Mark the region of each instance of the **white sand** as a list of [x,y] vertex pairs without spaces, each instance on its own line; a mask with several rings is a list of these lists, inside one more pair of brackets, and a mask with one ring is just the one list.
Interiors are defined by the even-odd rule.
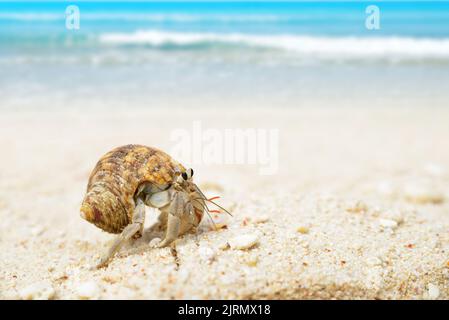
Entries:
[[[0,298],[89,299],[101,298],[174,299],[187,298],[310,298],[449,299],[449,112],[442,110],[405,109],[392,111],[359,108],[355,110],[318,110],[282,111],[276,110],[216,113],[209,111],[162,112],[98,114],[11,114],[0,117]],[[170,149],[169,134],[173,128],[191,128],[191,120],[202,120],[207,127],[230,128],[260,127],[280,129],[280,170],[276,176],[260,176],[256,166],[216,165],[194,167],[196,180],[209,195],[221,194],[223,205],[231,209],[234,215],[226,230],[201,232],[183,237],[176,242],[176,248],[155,249],[148,243],[159,235],[147,231],[142,239],[128,243],[105,269],[90,271],[90,266],[113,237],[80,219],[78,211],[90,171],[103,153],[116,146],[129,143],[138,143]],[[226,243],[238,235],[250,235],[256,244],[247,250],[227,247]]]

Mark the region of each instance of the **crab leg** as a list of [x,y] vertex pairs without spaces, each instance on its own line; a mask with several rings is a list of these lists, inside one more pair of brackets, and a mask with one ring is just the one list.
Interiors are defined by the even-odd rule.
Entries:
[[173,199],[170,205],[168,215],[167,228],[165,238],[157,247],[163,247],[167,246],[177,239],[180,231],[181,223],[181,218],[184,213],[185,204],[185,200],[180,192],[173,193]]
[[171,214],[168,215],[167,229],[166,233],[165,238],[158,246],[159,247],[164,247],[170,245],[173,241],[177,239],[179,232],[181,222],[179,218]]
[[138,198],[136,202],[136,206],[134,212],[133,219],[132,223],[125,227],[121,234],[115,239],[113,243],[109,249],[100,259],[99,263],[97,264],[97,268],[100,268],[106,265],[113,256],[120,248],[123,243],[128,240],[139,231],[143,229],[145,214],[145,205],[142,199]]

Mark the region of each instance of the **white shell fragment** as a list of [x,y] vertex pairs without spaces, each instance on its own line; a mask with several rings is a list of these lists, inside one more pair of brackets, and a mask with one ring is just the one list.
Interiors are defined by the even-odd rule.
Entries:
[[396,222],[398,225],[404,222],[405,218],[404,214],[401,211],[397,210],[390,210],[385,212],[384,219],[392,220]]
[[52,286],[51,283],[47,282],[41,282],[39,283],[35,283],[26,287],[19,291],[19,296],[21,299],[28,300],[35,300],[33,299],[41,300],[45,300],[52,299],[55,295],[55,291]]
[[431,299],[437,299],[439,297],[440,293],[439,287],[431,283],[429,283],[428,286],[428,298]]
[[158,192],[152,195],[149,200],[152,206],[156,207],[157,208],[161,208],[167,205],[170,201],[170,195],[168,191],[161,191],[163,192]]
[[244,250],[249,249],[256,245],[258,242],[258,236],[255,234],[245,234],[247,235],[243,235],[237,236],[229,240],[229,244],[232,249]]
[[398,224],[396,221],[389,219],[379,219],[379,224],[384,228],[393,229],[397,228]]
[[89,282],[85,282],[80,284],[76,289],[77,294],[80,299],[90,299],[96,297],[99,293],[99,289],[98,285],[95,282],[91,281]]

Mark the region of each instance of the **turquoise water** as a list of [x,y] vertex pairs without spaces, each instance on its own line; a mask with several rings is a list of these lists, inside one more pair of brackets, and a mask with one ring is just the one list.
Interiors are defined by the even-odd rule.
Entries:
[[80,30],[67,30],[65,23],[65,12],[68,2],[0,2],[0,43],[2,51],[20,55],[26,50],[44,51],[51,48],[53,54],[58,50],[98,50],[140,48],[145,51],[190,50],[205,51],[219,48],[225,55],[227,50],[271,50],[290,54],[302,59],[319,57],[341,59],[449,60],[449,2],[382,2],[376,3],[380,10],[380,30],[369,30],[364,26],[367,15],[364,9],[373,2],[322,2],[276,3],[270,2],[252,3],[204,3],[87,2],[77,3],[80,10]]
[[[184,32],[200,32],[260,34],[284,34],[338,36],[400,36],[442,38],[449,37],[449,2],[434,2],[430,1],[414,2],[366,2],[362,1],[352,2],[309,2],[285,3],[279,2],[241,3],[237,2],[213,3],[202,2],[194,3],[96,2],[74,2],[80,8],[82,28],[79,33],[94,34],[103,32],[134,31],[138,29]],[[0,23],[3,38],[9,33],[16,37],[25,34],[29,37],[40,32],[49,32],[53,35],[65,33],[64,17],[65,9],[70,2],[36,2],[8,2],[0,3]],[[375,3],[381,11],[382,28],[374,33],[367,30],[364,23],[366,17],[365,8]]]
[[[24,103],[53,105],[56,101],[66,102],[81,97],[88,97],[90,102],[109,99],[113,101],[133,99],[137,102],[158,100],[189,99],[195,103],[203,98],[212,101],[255,99],[262,103],[272,100],[272,104],[289,105],[318,96],[329,96],[330,102],[343,95],[348,97],[356,93],[362,97],[367,93],[372,97],[408,97],[413,104],[418,93],[423,101],[448,95],[449,89],[449,2],[312,2],[210,3],[80,2],[0,2],[0,91],[3,101],[0,105],[20,106]],[[66,29],[65,11],[68,4],[77,4],[80,11],[80,30]],[[374,3],[380,8],[380,30],[368,30],[365,25],[367,6]]]

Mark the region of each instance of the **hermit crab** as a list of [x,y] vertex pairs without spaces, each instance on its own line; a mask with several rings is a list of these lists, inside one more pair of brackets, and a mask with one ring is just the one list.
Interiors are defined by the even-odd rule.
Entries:
[[106,253],[100,259],[96,267],[104,267],[127,239],[142,237],[145,217],[145,205],[160,209],[159,221],[165,232],[165,238],[160,242],[159,247],[163,247],[170,244],[180,236],[188,232],[195,231],[202,219],[205,212],[215,212],[207,207],[206,201],[211,203],[228,212],[212,200],[216,198],[207,199],[201,190],[193,182],[193,169],[186,169],[164,152],[155,148],[139,145],[126,145],[114,149],[106,154],[98,161],[89,178],[86,194],[82,203],[80,211],[81,217],[103,230],[110,233],[120,234]]

